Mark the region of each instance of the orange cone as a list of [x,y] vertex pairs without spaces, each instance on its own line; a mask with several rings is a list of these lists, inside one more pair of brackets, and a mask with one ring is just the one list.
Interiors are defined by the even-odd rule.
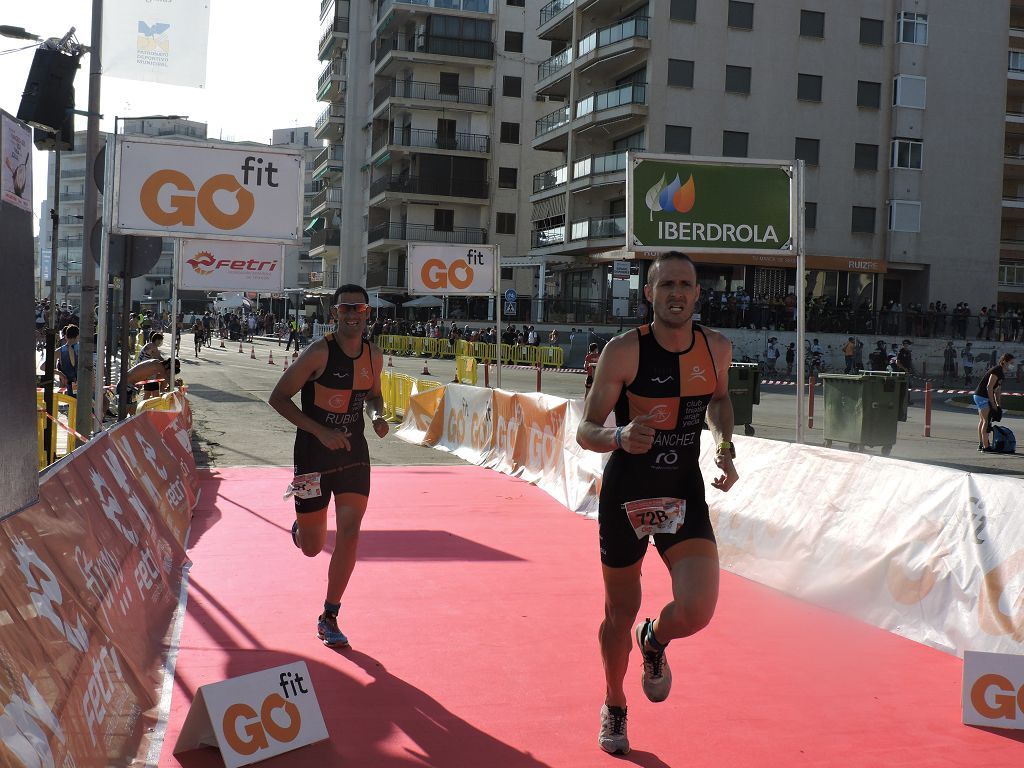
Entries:
[[292,352],[292,359],[296,359],[298,356],[298,351],[296,350]]
[[238,354],[239,353],[244,353],[244,352],[241,340],[239,344]]
[[256,359],[256,358],[254,346],[253,344],[251,347],[251,353],[250,358],[252,359]]
[[421,374],[427,376],[432,375],[429,370],[428,367],[428,363],[425,359],[424,361],[424,365]]
[[270,351],[268,362],[269,365],[275,365],[273,358],[272,349]]
[[288,367],[288,358],[287,355],[284,359],[284,363],[283,370],[286,371]]

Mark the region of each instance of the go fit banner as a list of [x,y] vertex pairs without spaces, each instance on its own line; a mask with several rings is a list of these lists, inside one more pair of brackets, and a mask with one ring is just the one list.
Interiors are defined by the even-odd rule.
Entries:
[[284,286],[284,247],[278,244],[234,241],[183,239],[181,243],[180,258],[178,264],[179,289],[251,291],[262,293],[281,291]]
[[301,150],[177,142],[144,138],[118,140],[111,231],[116,233],[161,236],[200,236],[206,238],[302,244],[303,155]]
[[467,246],[426,243],[408,243],[408,254],[409,294],[493,295],[495,291],[495,275],[496,263],[500,257],[497,245],[471,245]]

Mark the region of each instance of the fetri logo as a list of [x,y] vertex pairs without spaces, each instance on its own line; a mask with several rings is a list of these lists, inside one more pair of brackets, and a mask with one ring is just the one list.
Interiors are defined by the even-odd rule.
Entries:
[[208,275],[214,273],[213,265],[215,261],[213,254],[208,251],[201,251],[194,256],[186,261],[198,275]]
[[694,207],[696,200],[696,192],[694,179],[692,173],[685,183],[681,183],[678,173],[671,183],[666,184],[666,178],[663,174],[661,178],[646,194],[644,199],[650,212],[687,213]]

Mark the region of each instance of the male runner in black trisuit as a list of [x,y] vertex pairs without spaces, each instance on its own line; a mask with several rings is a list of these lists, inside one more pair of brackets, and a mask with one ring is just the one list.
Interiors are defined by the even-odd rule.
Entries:
[[[605,617],[598,632],[607,685],[598,744],[607,752],[627,754],[626,701],[623,685],[631,644],[631,630],[641,604],[641,564],[651,536],[671,575],[673,597],[656,618],[639,623],[633,631],[643,658],[642,689],[652,702],[667,698],[672,680],[664,650],[670,640],[695,634],[710,622],[717,602],[719,571],[718,554],[698,462],[701,430],[706,417],[717,445],[716,463],[723,473],[711,484],[725,492],[737,481],[731,437],[735,419],[727,388],[732,346],[723,335],[695,324],[691,318],[700,295],[695,266],[684,253],[662,253],[650,269],[644,292],[653,309],[653,323],[615,337],[602,352],[577,434],[580,446],[598,452],[613,452],[605,468],[599,503],[599,530],[605,594]],[[614,407],[616,427],[603,426]]]
[[[326,513],[332,494],[335,500],[337,539],[330,561],[324,610],[318,619],[318,636],[329,646],[348,646],[348,638],[338,629],[337,619],[341,599],[355,565],[358,536],[370,489],[370,466],[363,419],[364,408],[377,435],[382,438],[388,433],[380,382],[382,355],[380,349],[363,338],[370,310],[368,295],[363,287],[347,284],[335,290],[331,315],[337,320],[337,331],[308,346],[292,366],[282,375],[268,403],[297,428],[294,452],[295,474],[290,490],[294,493],[297,519],[292,527],[292,540],[310,558],[322,551],[326,537]],[[301,390],[301,411],[291,399]]]

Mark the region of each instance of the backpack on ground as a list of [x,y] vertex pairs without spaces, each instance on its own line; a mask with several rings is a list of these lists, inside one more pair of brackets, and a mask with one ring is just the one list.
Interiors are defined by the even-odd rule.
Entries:
[[991,445],[998,453],[1015,453],[1016,445],[1015,435],[1009,428],[999,425],[993,425]]

